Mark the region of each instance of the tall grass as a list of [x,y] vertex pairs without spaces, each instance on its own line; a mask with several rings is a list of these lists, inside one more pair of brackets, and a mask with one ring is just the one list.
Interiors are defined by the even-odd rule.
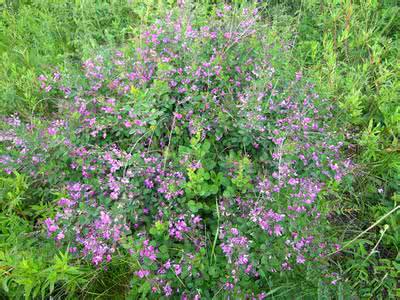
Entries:
[[143,3],[117,0],[109,1],[49,1],[36,0],[32,1],[7,1],[0,4],[0,100],[0,111],[4,114],[18,111],[22,115],[31,113],[33,109],[44,112],[49,105],[45,100],[39,103],[36,81],[37,76],[55,66],[63,66],[67,61],[70,68],[79,65],[79,60],[90,53],[94,49],[106,44],[110,45],[122,43],[128,39],[140,19],[138,14],[143,12],[139,9]]
[[377,225],[370,229],[361,239],[357,239],[352,249],[345,254],[345,259],[339,262],[352,287],[363,297],[398,297],[400,292],[397,280],[399,276],[400,215],[398,211],[400,186],[400,146],[398,140],[400,133],[400,39],[400,7],[397,1],[321,1],[303,0],[301,1],[287,1],[281,6],[296,22],[297,34],[295,59],[315,81],[319,89],[328,97],[339,104],[342,110],[337,117],[338,126],[345,126],[355,134],[353,159],[358,162],[360,168],[357,173],[357,184],[342,194],[338,206],[342,220],[342,234],[350,239],[389,212],[396,209]]

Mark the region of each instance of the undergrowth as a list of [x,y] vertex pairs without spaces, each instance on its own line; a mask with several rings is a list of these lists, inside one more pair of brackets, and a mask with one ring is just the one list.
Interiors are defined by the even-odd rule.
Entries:
[[276,1],[262,2],[178,1],[33,1],[0,1],[0,109],[1,113],[0,156],[0,259],[1,279],[0,294],[3,298],[106,299],[172,298],[183,299],[337,299],[395,299],[400,297],[399,215],[400,151],[398,140],[400,132],[400,63],[399,46],[400,8],[396,1]]

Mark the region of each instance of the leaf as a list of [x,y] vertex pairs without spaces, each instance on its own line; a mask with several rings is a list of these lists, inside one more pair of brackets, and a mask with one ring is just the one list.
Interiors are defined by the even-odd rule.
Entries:
[[217,194],[219,190],[218,186],[216,185],[210,185],[209,188],[211,194]]
[[151,289],[151,287],[150,282],[146,281],[140,286],[139,291],[142,295],[142,298],[146,298],[145,297]]
[[201,156],[203,156],[207,154],[210,149],[211,145],[209,141],[207,140],[206,139],[201,147]]
[[10,277],[7,277],[3,278],[2,282],[2,286],[5,292],[7,293],[9,292],[8,281],[12,278]]
[[192,211],[193,213],[197,213],[199,209],[199,208],[196,203],[192,200],[191,200],[189,201],[188,202],[188,206],[191,212]]

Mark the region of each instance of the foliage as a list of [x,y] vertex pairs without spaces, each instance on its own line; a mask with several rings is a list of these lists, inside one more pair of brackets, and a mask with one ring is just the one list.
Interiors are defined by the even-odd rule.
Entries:
[[287,1],[249,2],[236,1],[231,5],[220,2],[116,1],[22,1],[2,3],[1,42],[0,108],[3,114],[0,127],[0,232],[1,296],[13,298],[81,298],[146,299],[173,298],[188,299],[341,298],[395,298],[399,296],[399,196],[400,162],[398,144],[399,128],[398,6],[390,1]]
[[[345,218],[353,219],[354,226],[344,228],[344,234],[349,235],[346,230],[361,231],[399,205],[398,200],[400,176],[400,151],[398,141],[400,127],[399,102],[400,83],[399,78],[399,51],[400,7],[393,1],[306,1],[297,2],[287,1],[287,5],[298,18],[298,39],[296,51],[299,63],[305,67],[309,76],[315,79],[316,85],[322,94],[336,100],[343,111],[337,117],[341,125],[354,131],[353,140],[356,146],[354,158],[360,167],[360,173],[352,191],[346,191],[341,197],[346,200],[342,209],[353,213],[345,213]],[[399,212],[397,211],[377,226],[372,233],[357,244],[344,265],[352,283],[363,297],[395,297],[399,295],[397,280],[399,273],[399,241],[397,232],[399,231]]]
[[83,56],[87,56],[95,49],[103,45],[114,45],[122,43],[136,34],[136,25],[147,20],[149,13],[155,9],[155,4],[150,1],[123,1],[119,0],[105,1],[67,1],[20,0],[20,1],[0,1],[0,70],[0,97],[1,101],[0,112],[7,114],[17,111],[22,115],[30,115],[34,112],[46,113],[54,106],[53,99],[41,98],[37,91],[36,77],[51,67],[58,66],[61,70],[65,67],[74,68]]

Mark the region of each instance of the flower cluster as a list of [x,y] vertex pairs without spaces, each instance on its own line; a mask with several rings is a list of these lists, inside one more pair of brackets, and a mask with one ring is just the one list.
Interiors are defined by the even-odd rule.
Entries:
[[[185,18],[186,10],[167,15],[144,29],[136,48],[125,53],[119,50],[86,60],[80,74],[62,74],[57,71],[51,76],[39,76],[40,89],[60,99],[59,115],[55,118],[25,125],[15,116],[4,120],[7,129],[1,132],[0,139],[11,153],[0,157],[1,168],[9,174],[16,170],[30,174],[47,189],[58,190],[57,199],[46,199],[56,202],[54,214],[43,221],[48,237],[53,239],[58,247],[68,247],[75,257],[89,259],[96,268],[111,263],[115,255],[127,255],[134,267],[133,289],[149,292],[156,298],[181,295],[181,299],[211,298],[219,292],[229,298],[264,299],[270,287],[267,278],[277,278],[298,268],[326,274],[317,264],[327,253],[338,246],[327,235],[327,211],[319,204],[349,173],[353,164],[342,157],[346,146],[342,133],[332,130],[330,120],[335,108],[330,101],[321,99],[299,70],[293,70],[290,79],[276,61],[284,58],[290,47],[280,41],[271,42],[271,37],[257,26],[260,16],[257,10],[237,9],[227,6],[215,13],[208,23]],[[277,47],[281,55],[278,59],[272,55]]]

